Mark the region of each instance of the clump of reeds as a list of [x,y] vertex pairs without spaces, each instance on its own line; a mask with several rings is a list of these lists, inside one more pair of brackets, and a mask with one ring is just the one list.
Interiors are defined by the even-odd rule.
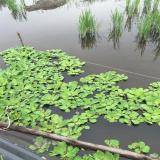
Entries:
[[152,19],[151,15],[147,14],[149,15],[144,16],[139,20],[138,25],[138,36],[139,42],[141,42],[142,43],[147,41],[147,40],[150,36],[151,31],[152,27]]
[[149,38],[151,38],[152,41],[155,41],[160,40],[160,14],[157,10],[157,12],[153,12],[149,14],[145,15],[139,20],[138,27],[138,36],[141,41],[145,41]]
[[87,35],[90,34],[88,35],[92,35],[94,36],[96,34],[97,28],[96,20],[94,14],[93,16],[90,10],[86,10],[84,11],[83,11],[79,18],[79,27],[80,37],[83,38]]
[[157,11],[156,11],[152,13],[151,16],[152,23],[151,34],[151,39],[154,41],[160,41],[160,13]]
[[117,11],[119,10],[115,10],[115,12],[113,12],[111,17],[112,21],[112,29],[109,35],[109,39],[112,39],[114,43],[114,47],[116,48],[116,43],[118,46],[119,40],[119,39],[121,36],[123,32],[123,21],[124,17],[123,19],[123,14],[119,12]]
[[144,0],[143,13],[143,14],[147,14],[151,12],[152,0]]
[[136,15],[138,12],[140,1],[141,0],[132,0],[134,1],[130,0],[126,0],[126,10],[128,17],[132,17]]
[[153,12],[158,11],[158,7],[159,7],[160,0],[154,0],[153,5]]
[[8,8],[11,12],[12,16],[16,19],[23,20],[21,19],[26,19],[27,17],[26,16],[26,12],[25,7],[23,3],[23,1],[17,2],[19,1],[13,0],[6,0],[6,4]]

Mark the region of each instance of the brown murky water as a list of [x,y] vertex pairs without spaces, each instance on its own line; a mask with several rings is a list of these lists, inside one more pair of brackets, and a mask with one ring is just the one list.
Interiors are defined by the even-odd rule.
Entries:
[[[2,51],[10,47],[20,46],[20,42],[17,36],[18,31],[21,35],[25,45],[32,46],[37,49],[40,50],[59,48],[69,53],[78,57],[87,62],[85,69],[86,71],[84,76],[90,73],[98,73],[110,70],[116,70],[129,76],[129,80],[120,84],[121,88],[136,87],[147,87],[149,83],[160,80],[160,57],[156,54],[153,51],[155,47],[152,43],[148,43],[143,54],[140,53],[136,39],[137,33],[135,21],[133,20],[130,31],[125,27],[123,34],[120,38],[119,48],[114,48],[113,42],[108,40],[108,35],[110,31],[111,23],[110,19],[112,11],[117,7],[125,16],[125,0],[109,0],[77,1],[67,1],[61,0],[55,3],[51,2],[51,0],[42,0],[35,5],[33,4],[32,0],[26,0],[26,19],[18,20],[20,19],[14,19],[7,7],[2,6],[1,10],[0,19],[1,24],[0,27],[0,50]],[[84,131],[80,139],[103,144],[104,138],[114,138],[120,140],[124,149],[130,143],[137,140],[142,140],[152,147],[152,152],[160,152],[159,143],[160,145],[160,127],[155,125],[149,126],[145,124],[136,127],[115,123],[108,123],[102,118],[100,118],[96,124],[92,124],[90,130]],[[89,8],[95,16],[98,24],[98,33],[95,40],[91,41],[86,44],[82,43],[79,37],[78,24],[80,13],[87,8]],[[65,114],[61,111],[57,110],[56,113],[63,115],[66,119],[72,115]],[[22,136],[18,136],[20,140],[16,143],[22,143],[21,139],[30,143],[27,138],[22,139]],[[3,61],[1,59],[0,68],[4,67]],[[0,132],[0,136],[7,137],[13,137],[10,135],[4,136]],[[72,79],[66,79],[66,81],[70,81]],[[79,77],[75,78],[79,80]]]

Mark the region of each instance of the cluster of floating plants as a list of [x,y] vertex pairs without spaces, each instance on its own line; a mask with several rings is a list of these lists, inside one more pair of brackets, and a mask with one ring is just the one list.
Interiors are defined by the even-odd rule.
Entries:
[[[59,159],[66,160],[119,160],[120,158],[121,157],[117,154],[111,154],[113,153],[99,151],[99,150],[94,153],[90,154],[86,154],[83,156],[79,156],[78,154],[80,150],[80,148],[71,146],[66,144],[65,142],[60,142],[50,141],[41,137],[37,137],[34,141],[34,144],[29,146],[30,149],[37,152],[38,153],[42,154],[48,152],[48,155],[51,157],[57,156],[61,158]],[[140,141],[138,142],[133,142],[133,143],[128,145],[128,147],[130,150],[135,152],[138,153],[148,154],[150,151],[150,147],[143,142],[144,141]],[[119,148],[120,147],[120,143],[118,140],[114,139],[106,139],[104,143],[109,147]],[[149,155],[154,158],[158,158],[159,156],[158,154],[154,153]]]
[[[96,123],[98,117],[103,116],[108,122],[119,122],[128,125],[138,125],[141,123],[156,124],[160,125],[160,82],[151,83],[147,89],[140,88],[122,89],[116,85],[119,81],[127,80],[127,76],[111,71],[98,74],[92,74],[81,78],[77,81],[65,82],[65,78],[64,75],[75,76],[83,73],[82,67],[86,62],[81,62],[78,58],[69,55],[60,50],[41,51],[37,51],[32,48],[22,47],[20,48],[10,49],[0,53],[8,66],[5,70],[1,70],[0,75],[0,121],[7,122],[9,117],[12,123],[22,126],[37,128],[40,130],[49,132],[74,138],[78,138],[84,129],[89,129],[88,123]],[[69,112],[74,109],[78,108],[82,109],[82,113],[78,113],[69,119],[65,119],[52,111],[56,107],[65,112]],[[48,148],[45,145],[42,149]],[[53,155],[56,154],[54,150]]]

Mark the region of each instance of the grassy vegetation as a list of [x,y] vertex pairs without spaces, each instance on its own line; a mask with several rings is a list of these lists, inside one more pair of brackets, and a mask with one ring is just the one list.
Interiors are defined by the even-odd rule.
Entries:
[[79,27],[80,37],[84,38],[85,36],[89,34],[91,35],[95,35],[97,30],[97,26],[95,16],[93,15],[92,14],[90,10],[86,10],[82,12],[79,18]]
[[157,11],[151,13],[146,15],[139,19],[138,28],[138,36],[141,42],[146,41],[150,38],[153,42],[155,41],[159,41],[160,39],[160,13]]
[[153,5],[153,11],[158,11],[158,8],[160,0],[154,0]]
[[140,0],[132,0],[134,1],[130,0],[126,0],[126,9],[128,17],[133,17],[136,13],[137,15],[139,7],[140,3]]
[[150,35],[151,30],[152,26],[152,19],[151,15],[147,15],[143,17],[139,20],[138,25],[138,37],[140,42],[146,42]]
[[121,37],[123,30],[123,14],[119,12],[117,11],[119,10],[115,10],[115,12],[113,12],[111,17],[112,21],[112,29],[109,35],[109,39],[112,39],[114,43],[114,47],[116,48],[116,46],[117,46],[119,42],[119,38]]
[[147,13],[151,12],[152,0],[144,0],[143,14],[147,14]]
[[18,20],[27,19],[26,15],[26,11],[24,6],[24,2],[23,0],[19,1],[15,0],[4,0],[6,1],[1,0],[0,2],[1,6],[3,3],[3,6],[7,6],[11,13],[15,20],[16,19],[20,19]]

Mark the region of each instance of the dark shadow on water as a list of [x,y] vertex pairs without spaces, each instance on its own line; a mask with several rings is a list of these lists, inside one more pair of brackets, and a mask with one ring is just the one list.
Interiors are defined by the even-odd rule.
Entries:
[[53,110],[52,111],[53,114],[58,114],[58,115],[63,117],[65,119],[69,119],[73,117],[74,115],[79,114],[83,112],[85,112],[80,108],[73,109],[69,112],[66,112],[62,110],[57,107],[46,105],[42,108],[47,109]]
[[121,148],[126,149],[127,149],[128,144],[129,144],[135,141],[143,141],[151,147],[151,152],[158,152],[160,151],[159,148],[160,141],[159,137],[160,133],[160,127],[157,125],[152,125],[142,124],[138,126],[128,126],[124,124],[118,123],[110,123],[106,121],[103,117],[99,117],[97,123],[95,124],[91,124],[90,127],[91,127],[90,130],[85,130],[82,132],[82,136],[80,138],[81,140],[88,141],[93,143],[104,144],[104,140],[107,139],[115,139],[119,140],[121,144]]

